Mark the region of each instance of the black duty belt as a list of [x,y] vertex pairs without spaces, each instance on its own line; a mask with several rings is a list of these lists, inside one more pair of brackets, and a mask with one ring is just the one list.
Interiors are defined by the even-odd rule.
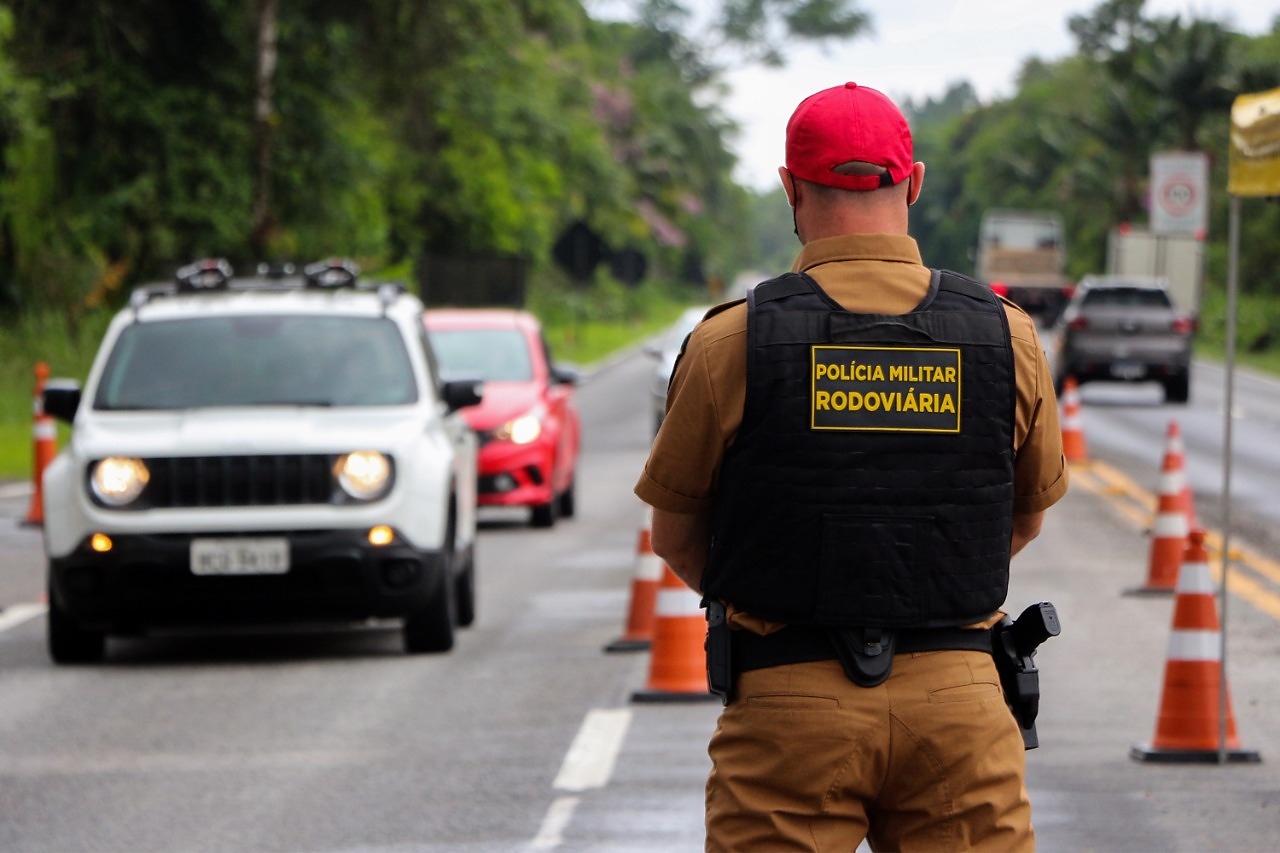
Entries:
[[[830,632],[824,629],[791,626],[768,635],[761,635],[745,630],[731,631],[733,668],[737,672],[789,664],[840,659]],[[991,631],[987,629],[953,628],[896,630],[895,654],[943,650],[971,650],[992,653]]]

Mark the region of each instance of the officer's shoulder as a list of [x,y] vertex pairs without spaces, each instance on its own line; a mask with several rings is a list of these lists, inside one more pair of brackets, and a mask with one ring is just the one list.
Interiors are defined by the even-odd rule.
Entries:
[[710,344],[728,337],[745,332],[747,313],[746,298],[740,298],[718,304],[709,309],[694,330],[705,344]]

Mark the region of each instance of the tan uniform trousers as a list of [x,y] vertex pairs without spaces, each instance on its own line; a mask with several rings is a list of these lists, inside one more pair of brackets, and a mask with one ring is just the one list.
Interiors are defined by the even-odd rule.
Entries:
[[976,651],[935,651],[897,655],[891,677],[878,687],[862,688],[848,680],[837,660],[801,663],[748,671],[740,676],[735,697],[723,712],[708,748],[713,764],[706,791],[707,851],[814,851],[852,853],[865,837],[875,851],[1029,851],[1035,849],[1029,801],[1025,785],[1025,754],[1020,732],[1004,701],[992,656]]

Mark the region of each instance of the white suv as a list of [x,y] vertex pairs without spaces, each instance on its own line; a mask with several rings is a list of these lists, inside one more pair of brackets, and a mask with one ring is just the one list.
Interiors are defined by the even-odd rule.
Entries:
[[43,474],[43,534],[48,563],[48,645],[56,663],[101,661],[108,635],[170,626],[354,621],[401,617],[407,652],[447,651],[454,643],[454,627],[473,622],[476,524],[476,439],[456,410],[480,401],[477,382],[442,383],[421,320],[423,305],[399,285],[361,286],[355,264],[335,259],[310,266],[302,274],[236,279],[225,261],[207,259],[180,270],[175,284],[141,287],[109,326],[83,391],[73,382],[49,382],[44,397],[45,413],[73,423],[70,441]]

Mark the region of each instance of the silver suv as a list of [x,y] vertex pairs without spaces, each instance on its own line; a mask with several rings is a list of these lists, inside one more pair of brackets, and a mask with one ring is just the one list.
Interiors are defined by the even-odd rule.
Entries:
[[142,287],[110,324],[83,389],[73,382],[49,382],[44,397],[45,412],[74,424],[69,443],[44,472],[44,538],[48,564],[48,651],[58,663],[100,661],[110,634],[176,626],[402,619],[404,647],[411,653],[450,650],[456,626],[473,622],[476,524],[476,440],[457,410],[480,400],[476,382],[442,383],[421,323],[422,303],[398,285],[363,286],[354,263],[334,259],[310,266],[303,273],[239,279],[222,260],[200,261],[180,271],[175,283]]
[[1055,376],[1059,391],[1068,374],[1081,383],[1096,380],[1129,382],[1156,381],[1163,385],[1166,401],[1173,403],[1188,402],[1194,320],[1176,309],[1162,279],[1149,277],[1100,275],[1084,277],[1056,325],[1058,347]]

